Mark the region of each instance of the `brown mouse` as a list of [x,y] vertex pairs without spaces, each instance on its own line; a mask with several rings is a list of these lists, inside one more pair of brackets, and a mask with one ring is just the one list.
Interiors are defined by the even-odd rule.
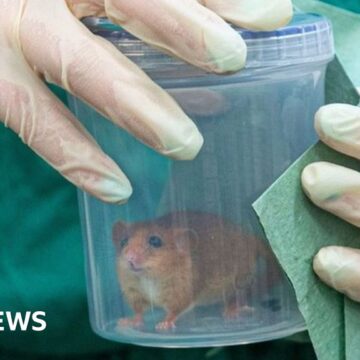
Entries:
[[[113,226],[113,239],[117,253],[117,270],[122,290],[129,304],[136,314],[132,319],[120,319],[120,325],[138,327],[143,325],[143,314],[149,307],[158,306],[166,310],[166,318],[155,327],[159,330],[165,330],[173,328],[178,317],[186,311],[196,306],[223,302],[225,307],[224,312],[225,317],[234,317],[247,308],[248,301],[247,296],[256,278],[256,264],[259,257],[273,262],[273,257],[270,251],[258,238],[243,233],[238,226],[216,215],[205,213],[189,212],[174,212],[149,222],[129,224],[119,221]],[[266,283],[272,282],[280,276],[277,266],[271,266]]]

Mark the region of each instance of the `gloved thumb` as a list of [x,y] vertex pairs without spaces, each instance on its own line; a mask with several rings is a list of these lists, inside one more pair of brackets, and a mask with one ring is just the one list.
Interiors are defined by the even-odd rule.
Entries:
[[313,263],[314,270],[321,280],[338,291],[346,295],[352,300],[360,302],[360,250],[356,249],[334,246],[322,248],[315,257]]

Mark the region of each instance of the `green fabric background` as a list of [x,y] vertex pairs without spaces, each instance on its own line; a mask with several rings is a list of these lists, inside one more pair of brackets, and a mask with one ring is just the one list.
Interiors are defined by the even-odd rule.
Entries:
[[[43,359],[57,359],[56,354],[69,354],[64,358],[95,359],[174,359],[225,359],[309,360],[315,359],[311,344],[286,341],[277,341],[254,345],[212,350],[161,350],[124,346],[103,340],[93,334],[89,327],[85,291],[83,255],[75,189],[33,153],[23,145],[16,135],[0,125],[0,172],[1,176],[0,189],[0,311],[46,311],[48,327],[45,333],[25,332],[12,333],[8,331],[0,333],[0,360],[15,360],[19,359],[42,358],[39,354],[47,354]],[[360,12],[360,1],[328,1],[329,3],[347,4],[352,9]],[[65,95],[56,89],[60,96]],[[87,354],[78,357],[74,354]]]
[[327,0],[323,2],[333,5],[355,12],[360,13],[360,1],[358,0]]

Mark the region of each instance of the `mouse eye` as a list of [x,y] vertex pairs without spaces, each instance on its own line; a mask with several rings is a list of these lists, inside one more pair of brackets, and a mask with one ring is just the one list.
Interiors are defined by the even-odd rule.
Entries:
[[161,238],[157,236],[150,236],[148,240],[149,245],[154,248],[160,248],[163,244],[163,242]]
[[120,247],[123,248],[128,244],[129,238],[127,237],[123,238],[120,240]]

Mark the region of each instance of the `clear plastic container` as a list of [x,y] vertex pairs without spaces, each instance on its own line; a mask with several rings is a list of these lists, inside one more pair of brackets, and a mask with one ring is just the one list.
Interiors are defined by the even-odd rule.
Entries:
[[[324,76],[327,65],[334,55],[331,25],[323,17],[310,14],[297,14],[289,26],[274,32],[252,32],[239,29],[248,44],[248,60],[246,69],[236,74],[223,76],[209,74],[160,53],[103,19],[89,18],[85,22],[93,32],[111,41],[172,95],[201,130],[206,142],[198,157],[190,162],[173,161],[159,155],[105,119],[81,101],[70,97],[70,106],[107,153],[118,163],[132,181],[134,192],[128,203],[122,206],[108,205],[80,191],[80,210],[84,233],[87,263],[88,292],[92,327],[100,335],[109,339],[143,345],[165,347],[196,347],[251,343],[282,337],[305,329],[291,285],[280,269],[267,243],[251,205],[300,154],[317,140],[312,126],[314,113],[324,102]],[[144,321],[141,325],[140,312]]]

